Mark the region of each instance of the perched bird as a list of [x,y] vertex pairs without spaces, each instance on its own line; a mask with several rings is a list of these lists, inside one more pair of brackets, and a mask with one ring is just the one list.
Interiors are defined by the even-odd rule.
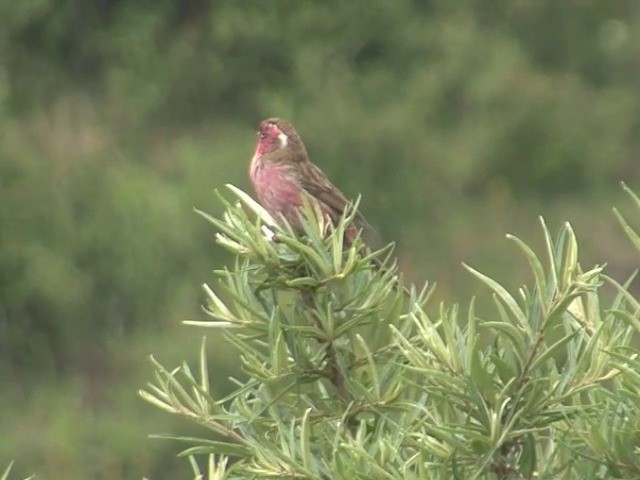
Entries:
[[[286,121],[276,118],[269,118],[260,123],[256,149],[251,161],[249,173],[255,191],[262,206],[275,218],[284,217],[293,228],[300,228],[300,208],[303,204],[304,197],[316,202],[321,212],[329,218],[334,225],[338,223],[350,203],[342,192],[330,182],[326,176],[309,158],[303,143],[293,126]],[[344,239],[347,246],[353,243],[360,231],[364,230],[376,239],[377,235],[367,222],[363,215],[358,211],[355,215],[353,222],[346,230]],[[384,269],[385,262],[377,258],[373,258],[370,264],[379,269]],[[410,291],[400,283],[396,283],[406,295],[410,295]]]
[[[310,199],[316,202],[321,211],[336,225],[350,202],[340,190],[332,184],[323,172],[310,161],[304,145],[294,127],[286,121],[276,118],[270,118],[260,123],[257,146],[250,165],[250,179],[260,202],[274,218],[283,217],[295,228],[300,225],[299,209],[303,204],[304,193]],[[345,237],[348,242],[352,242],[360,229],[369,226],[361,213],[357,212],[352,226],[347,230]]]

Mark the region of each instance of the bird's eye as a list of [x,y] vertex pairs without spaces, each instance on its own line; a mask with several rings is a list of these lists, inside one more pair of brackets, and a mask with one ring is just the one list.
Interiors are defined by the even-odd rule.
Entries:
[[260,139],[265,139],[267,137],[267,133],[265,132],[259,132],[259,134],[258,135]]

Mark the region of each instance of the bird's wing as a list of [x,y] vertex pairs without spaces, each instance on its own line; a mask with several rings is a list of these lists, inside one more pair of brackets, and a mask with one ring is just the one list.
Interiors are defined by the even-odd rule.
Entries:
[[[349,202],[342,192],[330,182],[326,176],[315,164],[309,163],[309,169],[308,174],[302,180],[300,185],[311,197],[316,199],[326,207],[331,218],[335,223],[342,216]],[[366,227],[370,226],[360,211],[356,212],[355,221],[359,227]]]

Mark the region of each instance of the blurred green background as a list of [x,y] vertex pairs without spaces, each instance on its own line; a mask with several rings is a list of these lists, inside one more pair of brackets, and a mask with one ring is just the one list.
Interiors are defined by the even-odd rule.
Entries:
[[[281,115],[295,123],[314,161],[350,196],[363,193],[362,209],[384,239],[397,242],[401,267],[409,281],[437,281],[440,299],[465,302],[479,288],[459,265],[464,260],[513,288],[527,278],[525,262],[503,236],[512,232],[540,248],[539,214],[554,228],[569,219],[580,236],[584,266],[607,261],[610,274],[624,279],[639,263],[611,214],[611,206],[626,204],[618,184],[621,179],[637,190],[640,140],[640,1],[486,0],[482,2],[420,1],[248,1],[0,0],[0,466],[15,458],[17,474],[35,473],[46,479],[191,478],[185,461],[174,457],[181,445],[146,438],[150,432],[198,433],[141,401],[135,393],[152,375],[147,356],[153,352],[166,366],[196,357],[203,331],[180,326],[181,319],[202,319],[200,284],[213,278],[209,272],[229,261],[214,243],[214,229],[193,213],[193,206],[216,214],[221,209],[213,191],[228,182],[250,190],[246,173],[260,119]],[[223,394],[236,362],[235,352],[209,334],[214,389]]]

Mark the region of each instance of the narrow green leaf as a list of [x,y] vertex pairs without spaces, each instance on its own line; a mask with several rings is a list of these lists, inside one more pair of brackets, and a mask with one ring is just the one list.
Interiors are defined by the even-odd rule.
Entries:
[[462,264],[466,269],[493,290],[504,303],[511,312],[519,324],[526,329],[529,327],[526,316],[515,300],[504,287],[494,280],[474,269],[466,264]]
[[520,367],[523,365],[524,359],[526,340],[525,336],[521,330],[514,325],[505,322],[485,321],[479,325],[483,328],[497,331],[499,333],[506,335],[515,349],[514,351],[520,363]]
[[170,413],[177,413],[177,410],[170,404],[162,400],[156,396],[146,391],[147,390],[140,389],[138,392],[139,396],[143,398],[146,401],[152,404],[161,409]]
[[14,463],[15,462],[11,461],[5,470],[2,476],[1,478],[0,476],[0,480],[8,480],[9,476],[10,473]]
[[221,442],[214,442],[218,445],[200,445],[188,448],[180,452],[178,456],[205,455],[213,454],[220,455],[227,455],[235,457],[251,457],[253,452],[248,448],[237,444]]
[[309,417],[311,412],[310,408],[305,410],[302,420],[300,431],[300,439],[302,460],[304,465],[305,469],[310,470],[312,469],[312,465],[311,446],[311,437]]
[[534,275],[536,287],[537,287],[540,297],[540,301],[543,302],[542,294],[547,291],[547,285],[544,272],[544,269],[541,263],[531,248],[525,243],[517,237],[512,235],[507,235],[507,238],[515,242],[518,247],[523,251],[529,263],[531,269]]
[[531,362],[529,372],[535,372],[535,370],[547,360],[552,357],[561,357],[560,350],[561,348],[576,337],[582,331],[576,330],[571,333],[565,336],[556,342],[545,350]]
[[378,368],[374,361],[373,355],[367,345],[365,340],[360,334],[356,334],[356,338],[361,348],[364,352],[366,357],[369,368],[369,374],[373,383],[374,395],[375,401],[380,401],[381,397],[381,389],[380,380],[378,376]]
[[549,271],[552,277],[552,285],[549,287],[554,290],[558,288],[559,285],[555,260],[555,256],[552,239],[549,231],[543,217],[540,216],[539,219],[543,230],[546,249],[549,260]]
[[216,309],[211,311],[211,313],[221,320],[235,323],[239,323],[236,318],[221,299],[215,294],[207,284],[203,284],[202,287],[206,294],[208,299],[212,304],[212,306]]
[[231,184],[224,185],[230,190],[246,205],[266,224],[273,226],[277,226],[277,223],[274,218],[270,215],[266,209],[246,193],[242,190],[238,188]]

